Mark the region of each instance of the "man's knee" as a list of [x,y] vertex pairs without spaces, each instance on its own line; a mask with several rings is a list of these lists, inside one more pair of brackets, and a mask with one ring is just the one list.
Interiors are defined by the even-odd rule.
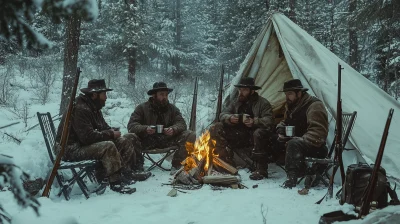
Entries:
[[99,153],[102,153],[104,155],[113,155],[118,154],[118,151],[116,146],[114,142],[110,141],[103,141],[105,142],[101,142],[99,149]]
[[287,143],[287,150],[295,150],[300,148],[301,146],[302,141],[304,140],[300,139],[297,139],[296,138],[289,140]]
[[218,122],[214,124],[210,127],[210,134],[211,136],[215,136],[222,132],[224,128],[224,126],[222,122]]
[[140,141],[140,139],[136,134],[132,133],[128,133],[124,135],[123,134],[123,138],[131,140],[134,145],[138,142]]

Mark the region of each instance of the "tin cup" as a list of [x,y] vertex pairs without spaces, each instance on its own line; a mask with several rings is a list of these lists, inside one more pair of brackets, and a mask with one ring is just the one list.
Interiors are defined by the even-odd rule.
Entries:
[[156,129],[157,133],[163,133],[163,126],[165,125],[158,125],[156,126],[157,128]]
[[295,126],[285,126],[285,130],[287,138],[288,137],[294,137],[295,135]]

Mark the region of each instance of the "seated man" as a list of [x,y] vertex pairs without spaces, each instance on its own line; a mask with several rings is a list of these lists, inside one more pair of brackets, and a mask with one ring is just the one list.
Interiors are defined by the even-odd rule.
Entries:
[[323,103],[317,98],[310,95],[306,92],[308,89],[303,87],[301,81],[297,79],[286,81],[281,92],[285,92],[287,106],[286,104],[285,118],[277,126],[277,131],[280,139],[285,139],[285,126],[295,126],[295,137],[292,138],[287,142],[286,147],[285,168],[288,176],[283,185],[284,188],[291,188],[296,186],[298,177],[303,176],[306,168],[305,157],[323,158],[327,156],[328,150],[325,144],[328,133],[328,119],[327,112]]
[[268,100],[258,95],[255,91],[262,88],[258,86],[254,86],[254,78],[243,78],[238,85],[234,86],[239,88],[239,94],[237,99],[232,103],[224,108],[219,117],[220,121],[212,126],[210,129],[211,138],[216,140],[216,153],[224,160],[233,165],[233,153],[226,152],[228,147],[239,150],[245,148],[254,148],[253,151],[243,152],[248,155],[257,154],[257,158],[252,158],[258,162],[257,170],[250,175],[250,179],[258,180],[268,177],[268,168],[267,153],[271,151],[272,146],[271,139],[274,122],[272,111],[272,107]]
[[[136,166],[140,160],[141,154],[136,152],[132,143],[132,134],[128,134],[121,137],[120,131],[116,128],[111,128],[106,122],[102,114],[101,110],[105,105],[107,97],[106,91],[112,91],[112,89],[106,88],[105,81],[103,80],[89,80],[88,87],[80,90],[85,94],[80,94],[76,99],[70,122],[71,126],[63,160],[70,161],[93,160],[99,160],[102,165],[96,171],[96,176],[99,182],[107,178],[113,191],[130,194],[137,189],[126,186],[134,180],[145,180],[152,174],[148,172],[139,174],[133,172],[140,168]],[[56,141],[60,143],[63,126],[66,114],[64,114],[57,131]]]
[[[138,137],[135,141],[140,142],[142,151],[158,148],[165,148],[171,146],[176,145],[180,148],[175,153],[172,160],[172,170],[176,170],[181,167],[181,163],[188,155],[185,145],[186,141],[194,143],[196,137],[194,133],[188,130],[186,123],[181,114],[179,109],[174,105],[169,103],[168,98],[169,93],[173,91],[173,89],[168,88],[165,82],[155,82],[152,89],[147,92],[150,97],[148,101],[137,106],[131,116],[127,127],[130,133],[134,133]],[[156,130],[150,126],[163,125],[163,130],[162,134],[156,134]]]

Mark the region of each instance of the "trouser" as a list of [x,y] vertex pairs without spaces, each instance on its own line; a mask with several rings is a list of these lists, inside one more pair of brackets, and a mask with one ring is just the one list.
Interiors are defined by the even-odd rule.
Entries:
[[134,134],[127,134],[113,141],[104,141],[91,144],[86,146],[82,146],[78,143],[67,146],[65,155],[63,159],[67,161],[97,160],[101,162],[101,166],[96,169],[96,175],[100,180],[104,177],[108,177],[110,182],[114,182],[120,180],[120,171],[125,169],[126,170],[131,170],[136,166],[137,156],[141,157],[141,153],[137,154],[133,145],[132,139],[134,139]]
[[216,140],[216,152],[219,156],[221,158],[228,162],[232,162],[231,161],[233,154],[227,151],[227,147],[237,150],[247,150],[241,152],[260,163],[267,163],[267,155],[271,152],[272,148],[272,143],[271,139],[272,133],[266,129],[260,128],[249,128],[242,125],[232,126],[219,122],[213,125],[210,129],[211,138]]
[[321,158],[325,158],[328,153],[328,149],[324,144],[320,147],[316,147],[306,142],[302,138],[298,139],[292,139],[287,142],[285,162],[285,168],[288,175],[295,175],[297,178],[304,174],[306,167],[305,161],[305,157]]
[[185,146],[186,142],[194,143],[196,139],[196,136],[194,132],[188,130],[176,135],[169,136],[162,134],[156,134],[148,135],[141,137],[137,137],[133,141],[135,145],[140,145],[140,150],[143,151],[149,150],[157,148],[165,148],[173,146],[178,146],[178,150],[175,151],[173,158],[171,162],[173,167],[178,168],[181,166],[181,162],[187,158],[188,154]]

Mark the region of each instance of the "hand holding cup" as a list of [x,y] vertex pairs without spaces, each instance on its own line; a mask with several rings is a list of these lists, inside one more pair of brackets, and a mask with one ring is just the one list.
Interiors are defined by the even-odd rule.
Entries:
[[146,130],[146,133],[150,135],[154,134],[156,130],[156,126],[148,126]]

